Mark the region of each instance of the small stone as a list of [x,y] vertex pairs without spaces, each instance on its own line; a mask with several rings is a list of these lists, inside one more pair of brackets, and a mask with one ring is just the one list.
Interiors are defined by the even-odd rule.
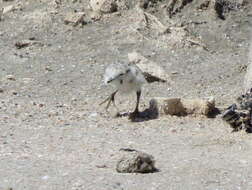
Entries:
[[117,1],[115,0],[90,0],[90,6],[94,12],[95,11],[96,11],[104,13],[111,13],[116,12],[118,8]]
[[31,45],[35,45],[36,44],[41,46],[44,44],[38,41],[32,40],[27,39],[29,40],[22,40],[15,43],[16,48],[19,49],[30,46]]
[[43,176],[42,179],[44,180],[48,180],[49,178],[49,176]]
[[35,40],[37,39],[33,36],[28,38],[30,40]]
[[120,150],[123,154],[122,156],[117,163],[116,170],[120,173],[150,173],[158,171],[155,166],[155,161],[153,156],[146,153],[142,152],[132,149],[120,149]]
[[30,83],[34,80],[31,78],[23,78],[23,82],[26,84]]
[[15,81],[16,80],[14,75],[8,75],[7,74],[6,79],[13,81]]
[[99,11],[93,11],[90,13],[90,17],[93,21],[97,21],[101,19],[102,15]]
[[178,71],[173,71],[170,73],[174,75],[178,74]]
[[0,93],[3,93],[4,91],[1,87],[0,89]]
[[151,0],[139,0],[137,7],[138,5],[140,8],[147,9],[149,4],[149,1]]
[[84,20],[85,13],[83,12],[76,12],[72,13],[68,13],[65,18],[64,21],[65,24],[73,24],[73,26],[77,26],[79,24],[83,24],[85,23]]
[[14,5],[10,5],[3,8],[3,14],[5,14],[14,10],[15,6]]
[[60,0],[54,0],[52,1],[54,8],[58,9],[62,4],[62,1]]
[[104,164],[100,165],[96,165],[97,168],[106,168],[108,167]]
[[95,112],[94,112],[89,115],[90,119],[92,117],[97,117],[98,114]]
[[171,131],[172,133],[176,133],[178,131],[175,129],[171,129]]
[[3,14],[5,14],[9,12],[12,12],[13,11],[22,9],[22,4],[21,3],[17,3],[17,4],[10,5],[3,8]]
[[48,66],[46,66],[45,69],[47,71],[54,71]]
[[28,41],[23,41],[21,42],[16,42],[15,45],[17,49],[20,49],[26,47],[30,45],[30,42]]

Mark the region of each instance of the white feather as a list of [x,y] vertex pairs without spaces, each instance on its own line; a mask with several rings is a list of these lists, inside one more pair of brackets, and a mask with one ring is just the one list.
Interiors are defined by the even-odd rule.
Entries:
[[129,93],[135,91],[140,91],[142,86],[146,81],[141,70],[134,64],[130,64],[118,63],[116,64],[112,64],[107,67],[105,71],[104,78],[104,80],[106,84],[110,83],[114,85],[118,91],[125,93]]

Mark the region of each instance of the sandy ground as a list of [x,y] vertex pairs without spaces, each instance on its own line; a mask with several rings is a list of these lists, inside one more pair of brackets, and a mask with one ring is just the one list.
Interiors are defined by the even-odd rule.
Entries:
[[[217,107],[224,107],[233,103],[238,95],[242,93],[243,79],[249,62],[248,57],[252,20],[251,3],[237,10],[232,10],[225,15],[225,20],[210,17],[208,11],[203,11],[196,14],[195,9],[201,1],[193,1],[185,6],[181,11],[172,17],[171,21],[187,23],[189,31],[196,36],[200,36],[210,51],[195,47],[165,47],[159,40],[144,38],[136,33],[132,34],[127,30],[134,21],[129,19],[134,9],[123,10],[118,14],[105,15],[101,20],[93,22],[88,16],[88,1],[77,2],[63,1],[59,8],[54,8],[51,0],[39,1],[0,1],[2,7],[21,2],[22,8],[5,14],[0,22],[0,182],[0,189],[55,190],[63,189],[84,190],[119,190],[210,189],[247,190],[252,189],[252,136],[243,131],[231,133],[232,129],[222,121],[219,115],[215,118],[162,116],[158,119],[140,122],[130,122],[127,117],[115,118],[105,112],[104,107],[97,105],[113,91],[113,87],[105,86],[102,81],[105,67],[110,63],[120,60],[127,61],[127,54],[133,51],[137,51],[149,59],[161,65],[170,76],[169,83],[153,83],[144,86],[140,109],[148,108],[149,100],[154,97],[172,97],[201,98],[215,96]],[[119,148],[133,148],[154,155],[159,172],[150,174],[120,174],[115,171]],[[83,10],[87,13],[85,26],[74,26],[64,24],[65,13]],[[116,97],[117,104],[121,111],[132,111],[135,105],[135,95]],[[166,25],[170,20],[164,16],[162,7],[168,1],[159,1],[145,11],[155,14]],[[20,49],[15,48],[15,43],[33,37],[39,42]],[[192,21],[201,21],[203,24],[190,24]]]

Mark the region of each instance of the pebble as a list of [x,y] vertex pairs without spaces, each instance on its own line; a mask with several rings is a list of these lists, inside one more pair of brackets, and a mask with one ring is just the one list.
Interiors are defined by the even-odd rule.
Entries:
[[91,117],[96,117],[98,115],[95,111],[94,113],[92,113],[88,116]]
[[49,179],[49,176],[43,176],[42,179],[45,180]]
[[16,79],[14,75],[8,75],[7,74],[6,79],[10,80],[15,81]]
[[72,26],[77,26],[79,24],[84,24],[84,19],[85,13],[83,12],[76,12],[74,13],[68,13],[65,18],[64,21],[65,24],[70,24],[70,23],[74,25]]

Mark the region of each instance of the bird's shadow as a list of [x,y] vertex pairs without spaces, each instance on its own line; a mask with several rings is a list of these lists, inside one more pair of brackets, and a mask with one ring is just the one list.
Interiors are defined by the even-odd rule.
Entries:
[[143,122],[145,121],[157,119],[159,116],[158,110],[156,109],[150,108],[145,109],[144,111],[140,112],[137,114],[131,115],[133,114],[128,112],[124,113],[119,113],[118,112],[117,117],[128,117],[131,122]]
[[221,110],[217,108],[215,108],[209,112],[207,116],[209,118],[216,118],[217,115],[221,114]]

